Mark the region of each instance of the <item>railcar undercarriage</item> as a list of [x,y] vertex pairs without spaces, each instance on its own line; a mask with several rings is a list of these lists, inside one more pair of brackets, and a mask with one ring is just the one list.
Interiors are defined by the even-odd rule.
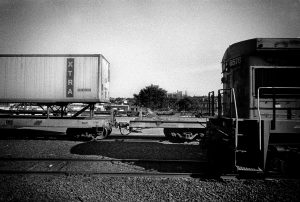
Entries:
[[173,120],[160,118],[156,117],[157,118],[146,118],[136,118],[135,120],[131,120],[129,123],[123,122],[117,123],[120,130],[121,134],[126,135],[134,131],[138,128],[138,129],[147,128],[163,128],[164,135],[171,141],[180,141],[178,142],[187,141],[191,141],[199,138],[203,138],[205,133],[206,123],[206,118],[173,118]]
[[[1,110],[0,121],[0,128],[13,129],[27,127],[60,127],[67,128],[66,134],[73,138],[86,137],[101,139],[105,138],[112,132],[112,127],[115,123],[115,117],[113,112],[105,112],[103,113],[94,111],[95,107],[95,103],[87,103],[82,105],[81,109],[77,110],[71,110],[68,107],[69,103],[57,103],[55,104],[46,103],[42,104],[22,104],[22,106],[36,106],[35,110],[29,109],[20,109],[16,108],[9,110]],[[39,110],[36,108],[39,107]]]

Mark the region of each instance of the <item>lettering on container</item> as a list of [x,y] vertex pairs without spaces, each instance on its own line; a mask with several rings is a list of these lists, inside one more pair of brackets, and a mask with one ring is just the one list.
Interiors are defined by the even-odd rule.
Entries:
[[77,89],[77,91],[82,92],[91,92],[91,88],[79,88],[81,89]]
[[67,58],[67,74],[66,91],[66,97],[74,97],[74,58]]

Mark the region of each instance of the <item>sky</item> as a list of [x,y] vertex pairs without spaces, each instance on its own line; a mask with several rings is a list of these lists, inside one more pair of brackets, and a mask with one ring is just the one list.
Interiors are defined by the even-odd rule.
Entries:
[[181,91],[186,92],[191,96],[207,95],[209,91],[221,89],[221,60],[226,49],[230,45],[237,42],[253,38],[269,37],[276,38],[289,38],[300,37],[300,0],[177,0],[64,0],[0,0],[0,54],[103,54],[110,63],[111,72],[110,97],[133,97],[133,94],[138,94],[141,89],[152,84],[157,85],[170,93]]

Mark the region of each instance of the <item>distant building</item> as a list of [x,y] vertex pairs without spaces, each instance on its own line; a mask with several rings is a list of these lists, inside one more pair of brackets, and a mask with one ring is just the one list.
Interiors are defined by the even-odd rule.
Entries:
[[187,97],[187,92],[186,90],[184,95],[182,91],[178,91],[177,89],[177,92],[173,93],[167,93],[167,97],[171,98],[182,99],[183,97]]

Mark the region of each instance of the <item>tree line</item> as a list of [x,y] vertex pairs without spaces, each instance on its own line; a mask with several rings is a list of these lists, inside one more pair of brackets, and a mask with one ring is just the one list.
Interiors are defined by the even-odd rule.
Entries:
[[202,101],[194,97],[190,97],[186,96],[180,99],[172,97],[168,97],[167,95],[167,91],[161,88],[157,85],[150,85],[140,90],[139,94],[134,94],[134,98],[133,100],[135,105],[144,107],[149,108],[153,110],[161,110],[166,111],[170,110],[181,111],[197,111],[201,110],[201,105],[200,102]]

